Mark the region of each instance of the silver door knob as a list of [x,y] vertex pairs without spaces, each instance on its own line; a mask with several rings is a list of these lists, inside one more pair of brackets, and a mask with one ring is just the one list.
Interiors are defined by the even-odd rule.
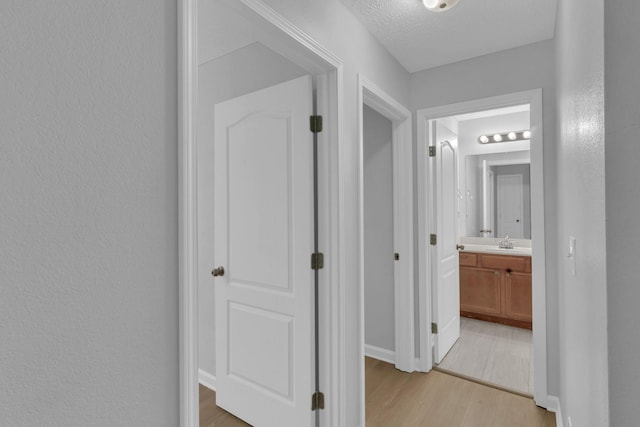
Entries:
[[215,277],[219,277],[224,275],[224,267],[220,266],[212,270],[212,275]]

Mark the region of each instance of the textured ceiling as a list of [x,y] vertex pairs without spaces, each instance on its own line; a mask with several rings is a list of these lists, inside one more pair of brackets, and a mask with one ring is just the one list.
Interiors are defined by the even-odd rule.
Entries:
[[341,0],[393,56],[410,72],[414,72],[528,44],[553,38],[554,34],[557,0],[460,0],[458,4],[448,11],[440,13],[431,12],[425,9],[420,0]]

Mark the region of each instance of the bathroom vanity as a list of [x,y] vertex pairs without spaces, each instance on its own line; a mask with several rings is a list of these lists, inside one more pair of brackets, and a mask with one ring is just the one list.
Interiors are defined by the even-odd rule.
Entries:
[[532,329],[532,299],[531,256],[521,251],[513,250],[482,250],[478,248],[474,251],[470,249],[459,251],[460,281],[460,315],[462,316],[529,329]]

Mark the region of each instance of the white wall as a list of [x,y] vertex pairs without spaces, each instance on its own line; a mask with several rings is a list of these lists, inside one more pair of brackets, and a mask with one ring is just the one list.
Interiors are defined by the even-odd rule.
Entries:
[[345,156],[340,160],[344,162],[347,173],[340,178],[346,186],[346,190],[342,197],[346,209],[345,222],[345,242],[346,250],[343,260],[346,271],[345,281],[339,285],[346,290],[346,313],[350,314],[345,326],[347,337],[345,379],[346,393],[344,397],[345,407],[345,426],[356,426],[360,424],[358,388],[360,383],[358,325],[355,319],[359,318],[358,302],[359,298],[358,283],[358,210],[357,201],[358,129],[357,74],[361,72],[392,97],[405,106],[409,106],[409,74],[400,65],[371,35],[366,29],[338,0],[264,0],[267,4],[310,35],[344,61],[344,83],[343,140]]
[[393,185],[392,148],[392,121],[365,105],[363,114],[364,214],[364,297],[365,321],[365,344],[390,351],[395,351],[394,282]]
[[[560,290],[559,294],[560,360],[560,395],[565,425],[569,416],[574,426],[607,426],[609,421],[608,406],[607,306],[605,210],[604,89],[604,0],[566,0],[559,2],[557,27],[558,155],[558,252],[563,261],[559,266]],[[571,274],[567,253],[569,236],[576,237],[576,276]],[[628,369],[637,370],[638,366],[634,365]]]
[[[213,184],[214,176],[212,167],[214,160],[214,108],[217,103],[305,75],[306,71],[259,43],[254,43],[201,65],[198,71],[198,111],[197,160],[199,201],[198,212],[198,288],[199,368],[211,376],[215,376],[215,295],[214,281],[210,271],[214,268],[214,244],[213,223],[214,207]],[[224,82],[223,86],[217,82]]]
[[555,61],[553,41],[545,41],[416,73],[411,76],[411,105],[413,110],[450,104],[475,99],[539,88],[543,88],[544,152],[545,211],[546,241],[547,324],[548,374],[548,390],[551,395],[559,394],[558,339],[558,332],[554,327],[557,323],[557,291],[556,212],[556,167],[555,148],[556,144],[555,121]]
[[640,206],[640,180],[638,138],[640,123],[640,86],[638,82],[638,71],[640,67],[640,35],[638,21],[640,14],[640,3],[635,0],[620,0],[616,2],[608,2],[604,12],[604,38],[605,120],[606,136],[605,166],[606,174],[607,266],[609,401],[610,425],[616,427],[640,425],[640,415],[638,411],[638,397],[640,393],[640,314],[637,306],[640,299],[640,288],[637,283],[640,273],[637,251],[640,234],[637,217]]
[[174,427],[178,424],[178,265],[177,16],[175,0],[122,2],[58,0],[54,2],[4,0],[0,9],[0,94],[0,325],[0,424],[8,426],[81,426],[148,425]]

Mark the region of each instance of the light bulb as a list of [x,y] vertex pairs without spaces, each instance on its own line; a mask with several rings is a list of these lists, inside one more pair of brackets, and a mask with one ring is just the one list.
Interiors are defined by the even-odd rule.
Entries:
[[457,4],[459,0],[422,0],[423,5],[430,11],[436,12],[440,12],[451,9],[453,7]]
[[485,135],[483,135],[479,137],[479,141],[484,144],[489,142],[489,138]]
[[508,137],[511,140],[515,140],[517,137],[516,133],[514,132],[509,132]]
[[528,130],[523,132],[523,138],[528,139],[530,139],[531,135],[531,132]]
[[501,142],[502,140],[502,136],[500,134],[496,134],[493,136],[493,140],[496,142]]
[[423,0],[423,5],[428,9],[433,9],[437,8],[439,1],[440,0]]

